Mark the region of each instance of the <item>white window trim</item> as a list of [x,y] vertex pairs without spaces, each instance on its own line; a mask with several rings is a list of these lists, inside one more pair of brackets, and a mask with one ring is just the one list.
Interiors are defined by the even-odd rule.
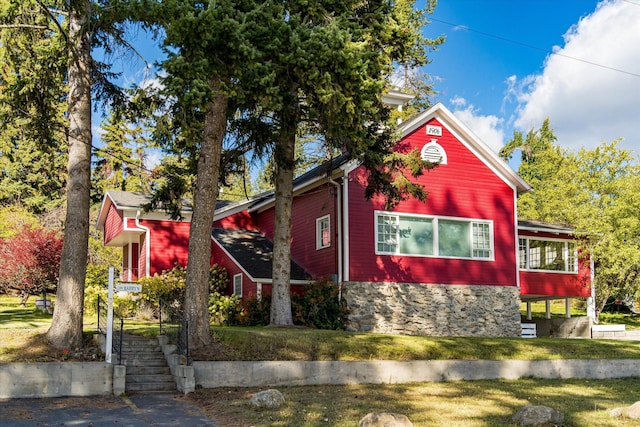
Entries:
[[[324,249],[331,246],[331,226],[330,215],[325,215],[316,219],[316,250]],[[321,226],[326,220],[327,228],[326,228],[328,235],[328,242],[325,246],[323,243],[322,229]]]
[[[562,274],[578,274],[579,263],[578,254],[578,247],[575,241],[571,240],[555,238],[545,238],[529,236],[522,236],[518,235],[518,265],[520,271],[538,272]],[[565,262],[565,270],[550,270],[534,268],[529,268],[531,259],[529,241],[531,240],[553,242],[560,242],[564,243],[563,248],[563,255]],[[526,263],[525,267],[520,267],[520,248],[520,240],[526,240]],[[567,270],[569,258],[569,243],[573,243],[575,245],[574,256],[574,271]]]
[[[233,277],[233,295],[236,295],[242,297],[243,291],[243,277],[242,273],[238,273],[240,274],[235,274]],[[237,278],[239,281],[240,292],[238,294],[236,287],[237,283],[236,282]]]
[[[375,210],[374,213],[374,247],[376,255],[384,255],[410,257],[471,260],[478,261],[495,261],[494,229],[492,220],[473,218],[445,216],[437,216],[411,213],[393,212]],[[380,215],[400,217],[409,217],[430,219],[433,220],[433,243],[434,241],[433,255],[405,254],[399,252],[399,244],[397,252],[387,252],[378,250],[378,219]],[[448,220],[468,222],[470,224],[477,223],[489,225],[490,253],[490,257],[473,257],[473,226],[469,226],[469,241],[471,245],[471,252],[469,257],[445,256],[439,255],[439,241],[438,220]]]

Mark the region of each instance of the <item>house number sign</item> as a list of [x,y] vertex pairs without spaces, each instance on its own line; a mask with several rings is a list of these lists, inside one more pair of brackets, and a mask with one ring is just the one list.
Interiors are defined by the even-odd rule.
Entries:
[[436,136],[442,136],[442,126],[428,125],[426,127],[426,133],[427,135]]

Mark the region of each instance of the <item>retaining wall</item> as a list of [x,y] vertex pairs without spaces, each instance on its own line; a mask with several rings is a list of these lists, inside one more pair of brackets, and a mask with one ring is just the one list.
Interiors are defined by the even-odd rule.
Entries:
[[86,396],[111,394],[113,390],[113,365],[103,362],[63,362],[61,363],[14,363],[0,364],[0,398],[29,398],[69,396]]
[[640,377],[640,359],[616,359],[578,360],[515,360],[501,361],[473,360],[385,361],[317,361],[297,362],[293,361],[249,362],[193,362],[196,387],[208,388],[227,387],[265,387],[307,385],[373,384],[394,384],[418,382],[441,382],[445,381],[507,379],[514,380],[522,378],[565,379],[573,378],[594,379]]
[[515,337],[520,336],[520,300],[519,289],[515,286],[486,286],[388,283],[348,282],[343,285],[344,296],[350,312],[347,323],[347,330],[355,332],[374,332],[413,335],[440,336],[494,336]]

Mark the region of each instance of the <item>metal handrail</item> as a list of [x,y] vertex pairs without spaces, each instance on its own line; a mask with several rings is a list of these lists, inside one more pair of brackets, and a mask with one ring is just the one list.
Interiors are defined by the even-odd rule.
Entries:
[[[122,365],[122,353],[124,333],[124,318],[119,315],[114,310],[113,317],[113,331],[114,333],[112,343],[112,351],[118,355],[118,364]],[[107,313],[108,307],[105,301],[99,296],[97,298],[97,329],[99,333],[106,336],[107,332]],[[119,330],[115,327],[119,324]]]
[[168,337],[169,341],[175,343],[178,353],[184,357],[186,366],[191,364],[191,358],[189,353],[188,338],[188,323],[182,310],[172,306],[161,299],[158,305],[158,314],[160,334]]

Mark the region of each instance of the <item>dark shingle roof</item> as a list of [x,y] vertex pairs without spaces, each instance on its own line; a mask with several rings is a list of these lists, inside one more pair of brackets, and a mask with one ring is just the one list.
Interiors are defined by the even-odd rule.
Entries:
[[[258,232],[238,229],[227,229],[215,228],[212,233],[213,238],[218,242],[253,279],[271,280],[272,276],[272,262],[273,244],[266,238]],[[291,280],[307,280],[311,277],[302,268],[293,261],[291,261]]]
[[[151,202],[151,194],[139,192],[131,192],[116,190],[108,190],[107,193],[118,208],[124,209],[128,208],[133,209],[139,209]],[[182,213],[191,213],[193,209],[191,198],[182,198]],[[217,200],[216,209],[220,209],[232,203],[232,202],[225,200]],[[162,210],[161,206],[158,210]]]
[[555,224],[545,223],[540,221],[530,220],[518,220],[518,229],[524,229],[534,231],[554,233],[566,233],[570,234],[574,232],[575,228],[567,225],[561,224]]

